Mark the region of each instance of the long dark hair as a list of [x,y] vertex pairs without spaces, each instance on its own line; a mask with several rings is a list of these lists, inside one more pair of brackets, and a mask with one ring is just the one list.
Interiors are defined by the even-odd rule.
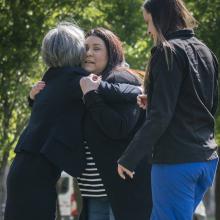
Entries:
[[124,59],[124,53],[122,45],[122,43],[118,37],[112,32],[111,31],[101,27],[100,27],[92,29],[88,32],[87,33],[85,37],[94,36],[98,37],[103,40],[107,49],[108,55],[108,62],[106,67],[102,73],[103,78],[105,75],[105,78],[107,74],[114,69],[123,65]]
[[151,14],[153,22],[158,34],[157,44],[161,44],[166,39],[166,35],[174,31],[181,29],[187,28],[191,28],[191,29],[195,28],[198,24],[196,20],[185,6],[182,0],[146,0],[143,5],[143,9],[147,12]]
[[[160,46],[163,47],[165,54],[168,70],[172,64],[172,57],[169,52],[172,50],[172,46],[167,42],[166,37],[168,34],[181,29],[192,29],[197,27],[198,23],[185,6],[183,0],[146,0],[143,5],[143,9],[152,16],[153,23],[156,29],[157,33],[156,46]],[[144,82],[146,88],[149,78],[149,74],[151,62],[151,58],[146,72]]]

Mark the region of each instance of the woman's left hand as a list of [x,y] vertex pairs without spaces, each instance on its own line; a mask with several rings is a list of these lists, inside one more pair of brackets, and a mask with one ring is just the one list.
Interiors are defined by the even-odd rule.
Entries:
[[101,81],[101,77],[99,77],[93,74],[90,74],[90,75],[86,77],[82,77],[80,80],[80,83],[81,89],[84,95],[89,92],[95,90],[97,90],[99,86]]
[[133,172],[129,170],[122,166],[123,165],[118,164],[118,168],[117,168],[119,176],[123,179],[125,180],[126,178],[126,176],[128,176],[132,179],[133,179],[135,172]]

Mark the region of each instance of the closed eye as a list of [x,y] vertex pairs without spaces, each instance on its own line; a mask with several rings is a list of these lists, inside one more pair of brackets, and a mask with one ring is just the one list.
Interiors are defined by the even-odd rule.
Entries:
[[97,47],[96,47],[93,49],[96,51],[101,49]]

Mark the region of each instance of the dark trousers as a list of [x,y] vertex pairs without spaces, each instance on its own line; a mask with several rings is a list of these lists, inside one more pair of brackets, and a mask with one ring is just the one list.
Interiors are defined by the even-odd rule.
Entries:
[[83,201],[83,210],[80,217],[80,220],[115,220],[112,210],[110,202],[108,198],[109,197],[94,198],[92,197],[86,198],[84,196]]
[[60,170],[47,160],[43,155],[37,154],[33,154],[25,152],[22,152],[17,154],[11,166],[7,179],[7,199],[4,220],[54,220],[56,211],[56,201],[57,197],[56,188],[56,183],[60,176]]

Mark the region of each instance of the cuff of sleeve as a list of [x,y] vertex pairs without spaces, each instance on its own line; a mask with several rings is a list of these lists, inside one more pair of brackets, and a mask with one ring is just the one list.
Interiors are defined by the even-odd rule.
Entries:
[[117,163],[121,165],[130,171],[133,172],[135,171],[136,165],[129,160],[123,155],[117,162]]
[[95,105],[101,102],[102,102],[102,98],[101,98],[96,90],[92,90],[94,91],[91,91],[85,94],[83,98],[85,104],[87,108],[91,108],[90,107]]
[[125,153],[121,156],[117,162],[119,164],[131,171],[133,172],[138,166],[142,160],[146,161],[146,163],[151,164],[152,164],[152,154],[148,153],[143,158],[138,151],[126,152],[125,150]]
[[100,92],[107,87],[108,83],[104,81],[101,80],[100,84],[98,88],[98,92],[99,90]]
[[29,97],[31,96],[28,96],[27,100],[28,98],[28,103],[29,107],[32,107],[33,106],[34,100]]

